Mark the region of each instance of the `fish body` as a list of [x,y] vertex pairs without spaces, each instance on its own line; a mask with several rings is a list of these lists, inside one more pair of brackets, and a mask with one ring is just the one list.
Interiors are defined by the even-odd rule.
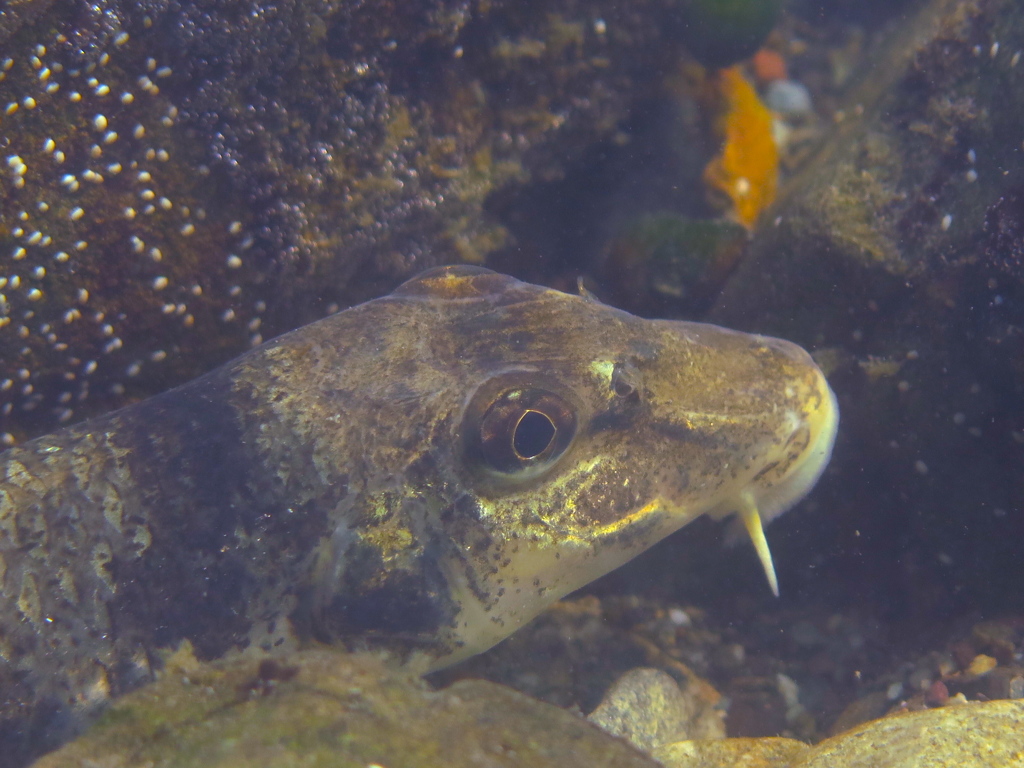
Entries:
[[521,626],[553,601],[621,564],[699,515],[741,513],[756,528],[806,494],[828,461],[837,423],[835,400],[822,374],[803,350],[790,343],[701,324],[641,319],[599,303],[475,268],[451,267],[427,272],[385,297],[354,307],[275,339],[185,386],[9,450],[0,459],[0,739],[29,739],[37,750],[69,736],[111,697],[150,679],[157,651],[188,639],[201,657],[214,658],[234,648],[318,641],[352,647],[382,647],[436,669],[482,651]]

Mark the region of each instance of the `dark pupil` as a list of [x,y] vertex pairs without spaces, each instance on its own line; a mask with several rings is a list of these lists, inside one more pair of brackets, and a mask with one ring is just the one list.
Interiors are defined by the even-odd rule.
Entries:
[[525,459],[536,457],[544,451],[552,441],[555,435],[555,426],[548,417],[538,411],[527,411],[516,425],[513,437],[513,447],[518,456]]

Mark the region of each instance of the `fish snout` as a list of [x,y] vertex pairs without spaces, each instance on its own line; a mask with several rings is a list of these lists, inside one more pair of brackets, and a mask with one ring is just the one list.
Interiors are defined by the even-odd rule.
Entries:
[[836,399],[825,377],[806,351],[794,344],[780,340],[777,350],[806,366],[804,375],[792,385],[794,407],[787,411],[783,434],[777,448],[770,453],[759,473],[753,478],[751,490],[755,497],[765,523],[786,511],[802,499],[812,488],[824,470],[830,458],[839,423],[839,412]]

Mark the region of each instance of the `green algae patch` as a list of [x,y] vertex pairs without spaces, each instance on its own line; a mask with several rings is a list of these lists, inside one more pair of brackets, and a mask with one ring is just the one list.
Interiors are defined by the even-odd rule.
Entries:
[[649,767],[657,765],[632,748],[571,713],[492,683],[475,680],[462,681],[442,691],[433,691],[411,673],[389,669],[379,657],[316,650],[285,657],[254,656],[199,665],[185,653],[172,656],[160,681],[119,700],[85,736],[37,762],[35,768],[49,768],[86,765],[125,768],[241,768],[245,766],[303,767],[308,768],[379,765],[419,767],[477,765],[482,760],[491,765]]

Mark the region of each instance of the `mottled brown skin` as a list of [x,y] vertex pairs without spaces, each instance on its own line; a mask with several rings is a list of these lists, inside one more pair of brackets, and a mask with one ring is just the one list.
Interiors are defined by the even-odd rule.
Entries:
[[530,619],[553,600],[620,564],[700,514],[727,514],[740,493],[749,493],[770,517],[805,493],[827,459],[835,424],[831,393],[808,356],[792,344],[703,325],[640,319],[595,302],[466,267],[430,271],[394,292],[276,339],[184,387],[0,454],[0,710],[6,743],[28,737],[36,750],[70,734],[104,701],[150,678],[155,651],[189,639],[202,657],[216,657],[233,648],[310,639],[422,656],[435,668],[483,650]]

